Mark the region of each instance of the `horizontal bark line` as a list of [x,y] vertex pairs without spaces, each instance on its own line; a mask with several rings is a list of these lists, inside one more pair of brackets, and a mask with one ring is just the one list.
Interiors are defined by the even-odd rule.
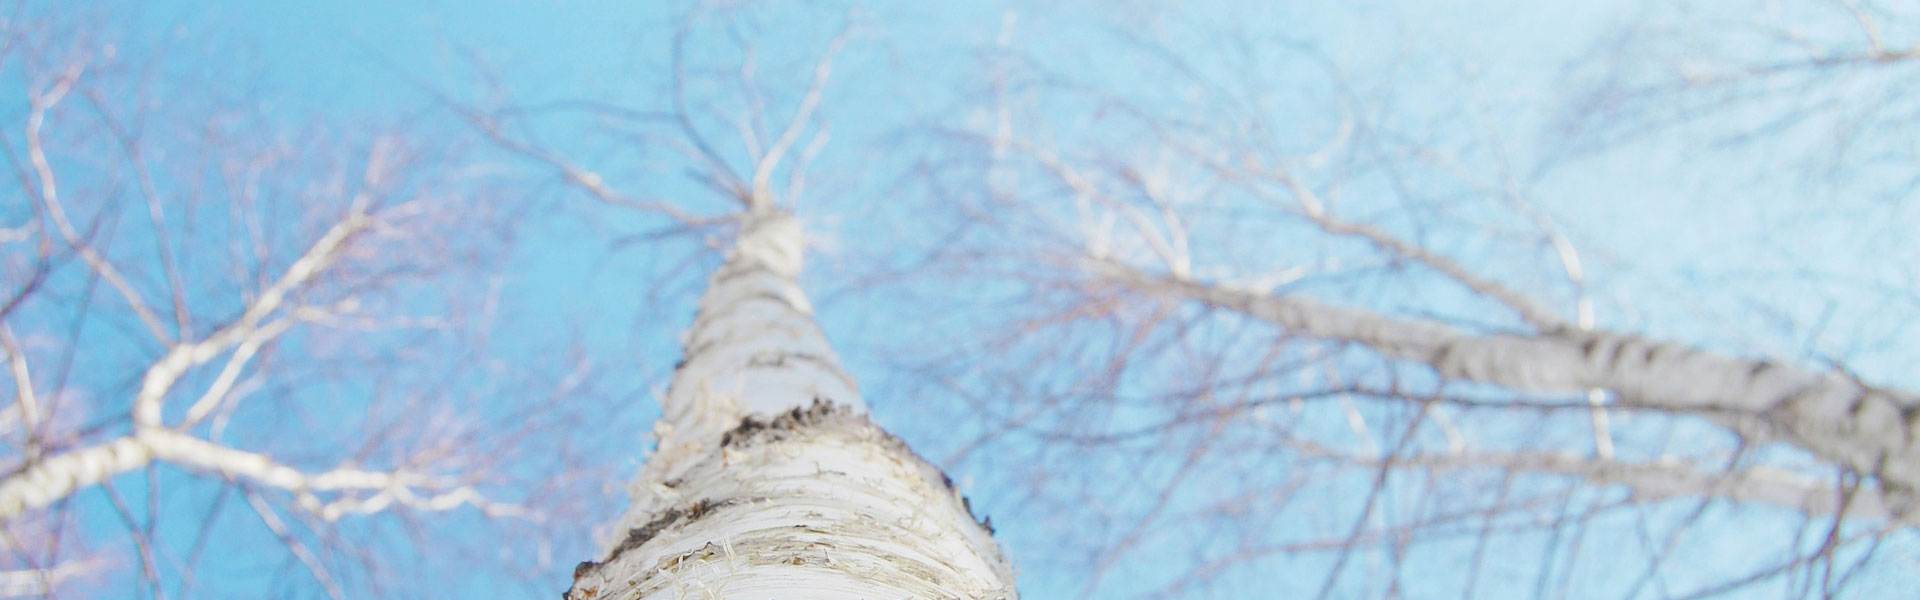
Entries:
[[1684,410],[1713,409],[1755,415],[1764,427],[1739,427],[1742,435],[1761,435],[1783,440],[1856,472],[1876,476],[1894,497],[1889,505],[1897,514],[1910,510],[1920,483],[1920,451],[1916,450],[1915,432],[1920,429],[1920,397],[1904,391],[1870,386],[1843,374],[1815,372],[1783,364],[1718,355],[1678,344],[1601,331],[1556,330],[1533,335],[1468,333],[1447,325],[1334,306],[1300,297],[1272,295],[1147,274],[1136,269],[1107,264],[1095,268],[1110,280],[1148,295],[1194,301],[1244,314],[1308,337],[1361,344],[1381,354],[1425,364],[1443,378],[1483,382],[1527,392],[1580,392],[1595,388],[1611,390],[1639,407]]

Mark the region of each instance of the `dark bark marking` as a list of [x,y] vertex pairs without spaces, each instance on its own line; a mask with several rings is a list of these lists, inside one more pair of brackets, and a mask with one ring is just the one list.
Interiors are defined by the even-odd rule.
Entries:
[[771,435],[778,439],[789,432],[819,425],[833,420],[856,416],[850,410],[826,398],[816,397],[808,407],[797,407],[768,419],[763,419],[750,416],[743,419],[739,425],[722,435],[721,447],[730,447],[751,442],[759,438]]
[[752,302],[763,301],[768,301],[790,310],[797,312],[798,308],[789,298],[775,292],[762,290],[742,297],[712,310],[713,315],[728,314],[738,307]]
[[1614,341],[1606,368],[1609,372],[1618,370],[1622,364],[1630,345],[1634,342],[1630,339],[1619,339]]
[[1663,355],[1678,349],[1673,344],[1656,343],[1646,352],[1645,357],[1646,362],[1649,366],[1657,364],[1663,357]]
[[743,503],[746,499],[731,498],[719,500],[702,499],[694,502],[686,508],[669,508],[641,527],[630,529],[626,537],[614,548],[605,561],[598,562],[592,561],[583,562],[576,566],[574,576],[576,581],[586,574],[594,572],[604,564],[613,562],[626,552],[641,546],[667,529],[684,521],[695,521],[717,509]]
[[[1855,391],[1853,395],[1848,399],[1848,406],[1847,410],[1850,418],[1857,420],[1861,417],[1862,413],[1866,407],[1868,399],[1870,395],[1870,390],[1862,388]],[[1858,424],[1854,424],[1853,429],[1857,431],[1860,428]]]
[[1915,435],[1920,428],[1920,405],[1899,405],[1900,419],[1903,427],[1902,442],[1910,448],[1915,443]]
[[777,368],[785,366],[789,361],[813,363],[837,371],[837,367],[827,358],[818,354],[801,352],[773,352],[754,355],[748,359],[747,368]]
[[1448,370],[1450,366],[1449,362],[1451,355],[1454,350],[1454,343],[1443,343],[1434,351],[1429,366],[1444,377],[1449,375]]
[[723,448],[736,447],[761,441],[785,439],[790,434],[808,428],[834,426],[863,428],[873,432],[882,444],[914,457],[939,475],[942,486],[959,501],[965,513],[992,536],[993,531],[990,517],[978,517],[972,508],[970,499],[958,491],[949,475],[914,452],[904,441],[875,426],[864,416],[856,413],[828,398],[816,397],[809,406],[794,408],[770,418],[747,416],[734,428],[723,434],[721,444]]
[[721,267],[711,280],[710,287],[716,287],[720,284],[728,282],[750,274],[765,273],[779,277],[765,262],[741,262],[737,263],[730,261]]

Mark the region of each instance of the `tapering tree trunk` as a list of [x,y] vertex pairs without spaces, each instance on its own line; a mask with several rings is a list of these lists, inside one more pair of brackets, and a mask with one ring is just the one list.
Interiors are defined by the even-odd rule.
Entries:
[[700,598],[704,599],[925,598],[1015,599],[1011,572],[986,527],[975,521],[965,501],[941,472],[866,418],[866,406],[811,316],[811,307],[795,282],[802,263],[802,234],[796,221],[779,210],[756,210],[745,217],[740,237],[705,292],[655,430],[658,446],[631,487],[633,504],[621,525],[625,535],[597,561],[580,564],[567,599]]

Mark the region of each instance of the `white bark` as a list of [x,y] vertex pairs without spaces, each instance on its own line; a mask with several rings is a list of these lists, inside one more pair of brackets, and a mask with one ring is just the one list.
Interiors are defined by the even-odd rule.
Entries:
[[[393,472],[369,471],[345,466],[311,475],[279,463],[265,455],[227,447],[167,429],[150,428],[87,448],[67,451],[35,463],[0,482],[0,524],[29,510],[44,507],[120,474],[160,462],[195,471],[214,473],[292,492],[300,507],[323,519],[332,520],[348,514],[372,513],[397,503],[419,510],[440,511],[471,504],[490,516],[522,514],[518,507],[490,503],[471,487],[449,478],[399,471]],[[340,497],[328,502],[319,493],[367,492],[367,497]]]
[[1920,526],[1920,515],[1896,513],[1883,503],[1883,495],[1845,489],[1792,471],[1765,467],[1729,469],[1676,458],[1665,458],[1642,462],[1599,459],[1591,456],[1548,452],[1467,452],[1403,455],[1387,458],[1363,456],[1304,441],[1291,441],[1290,447],[1305,455],[1346,460],[1370,469],[1388,468],[1430,471],[1434,473],[1486,469],[1577,478],[1598,486],[1621,486],[1637,500],[1656,501],[1680,498],[1716,498],[1739,503],[1775,506],[1811,515],[1842,516],[1895,522],[1907,526]]
[[0,598],[22,598],[27,597],[42,598],[51,596],[60,583],[85,575],[96,570],[100,567],[99,561],[83,561],[67,562],[47,568],[0,571]]
[[795,282],[804,249],[798,224],[784,213],[757,209],[745,217],[740,239],[712,280],[685,341],[687,356],[675,375],[655,431],[659,446],[632,486],[633,504],[619,531],[624,532],[599,561],[580,564],[567,598],[651,599],[692,597],[753,599],[864,598],[1015,598],[1010,569],[984,526],[975,522],[965,502],[940,472],[865,418],[865,404],[811,317],[811,308]]
[[[131,409],[133,432],[90,446],[68,449],[43,458],[30,446],[30,460],[17,471],[0,478],[0,523],[54,503],[115,476],[159,462],[198,472],[243,479],[292,492],[301,508],[325,520],[376,512],[397,504],[418,510],[441,511],[471,504],[491,516],[524,514],[519,507],[489,502],[473,488],[453,479],[400,471],[382,472],[343,467],[311,475],[275,462],[271,457],[196,438],[187,432],[229,399],[236,383],[260,349],[299,323],[326,318],[355,309],[357,302],[351,295],[330,308],[297,305],[290,299],[340,260],[353,237],[381,223],[365,210],[373,199],[364,193],[353,200],[351,212],[325,232],[273,282],[253,297],[239,317],[199,340],[174,342],[144,372]],[[192,370],[224,355],[226,362],[180,424],[168,425],[162,421],[166,401]],[[17,382],[30,391],[24,359],[9,329],[0,336]],[[31,398],[22,392],[21,411],[30,423],[38,417]],[[369,161],[368,181],[376,181],[382,160],[377,152]]]
[[1610,332],[1563,329],[1532,335],[1479,335],[1430,321],[1396,318],[1368,311],[1337,307],[1299,297],[1273,295],[1186,280],[1159,278],[1133,269],[1106,264],[1098,268],[1113,281],[1151,295],[1199,302],[1243,313],[1301,335],[1360,344],[1387,356],[1426,364],[1444,378],[1491,383],[1519,391],[1575,394],[1598,387],[1618,394],[1622,405],[1703,414],[1758,442],[1785,441],[1844,468],[1878,478],[1882,503],[1892,515],[1901,516],[1913,510],[1920,478],[1920,397],[1903,391],[1870,386],[1843,374],[1812,371],[1772,362],[1719,355],[1681,345]]

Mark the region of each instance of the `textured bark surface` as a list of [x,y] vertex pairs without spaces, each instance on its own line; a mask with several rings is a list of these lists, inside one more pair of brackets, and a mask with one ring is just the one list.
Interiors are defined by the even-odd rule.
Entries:
[[972,519],[965,501],[938,471],[863,416],[825,401],[769,419],[750,417],[677,479],[658,483],[657,506],[645,522],[629,528],[603,561],[581,564],[568,598],[931,598],[1014,599],[1009,568],[996,549],[989,530]]
[[632,505],[603,557],[578,566],[568,599],[734,598],[747,599],[872,598],[1015,599],[1011,571],[984,524],[978,523],[944,474],[867,419],[865,405],[811,316],[811,309],[796,283],[803,247],[799,226],[785,213],[764,211],[747,215],[739,240],[701,299],[700,312],[685,341],[686,357],[676,372],[655,430],[658,446],[631,487]]

